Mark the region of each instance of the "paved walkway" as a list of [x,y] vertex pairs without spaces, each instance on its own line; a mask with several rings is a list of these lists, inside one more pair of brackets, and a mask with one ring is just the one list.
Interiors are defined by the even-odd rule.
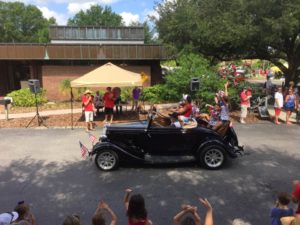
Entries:
[[[284,110],[282,110],[279,117],[279,120],[281,120],[281,122],[285,122],[286,120],[286,114]],[[271,119],[272,118],[275,116],[275,111],[273,107],[268,107],[268,111]],[[296,114],[294,113],[293,112],[290,118],[290,122],[295,123],[296,123]]]
[[[71,114],[71,109],[63,109],[59,110],[55,110],[39,111],[40,116],[59,115],[67,114]],[[10,114],[8,115],[9,119],[28,118],[34,117],[36,114],[36,112],[28,112],[26,113],[18,113]],[[161,104],[157,107],[160,108],[162,108],[174,106],[174,104]],[[77,109],[73,109],[73,113],[81,113],[83,109],[79,108],[75,108]],[[6,114],[4,113],[0,113],[0,120],[2,120],[6,119]],[[145,105],[145,109],[149,111],[150,107],[149,105]],[[176,104],[175,105],[176,107]],[[127,109],[126,110],[127,112]]]
[[[71,109],[63,109],[59,110],[55,110],[39,111],[40,116],[58,115],[69,114],[71,114]],[[9,114],[9,119],[27,118],[30,118],[35,116],[36,114],[36,112],[29,112],[27,113],[23,113]],[[78,113],[82,112],[82,109],[80,108],[75,108],[77,109],[73,109],[73,113]],[[0,115],[0,120],[6,119],[6,114],[2,113]]]

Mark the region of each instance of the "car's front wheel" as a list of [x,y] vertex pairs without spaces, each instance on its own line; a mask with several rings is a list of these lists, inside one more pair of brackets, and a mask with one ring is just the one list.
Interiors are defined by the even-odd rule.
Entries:
[[224,148],[220,146],[216,145],[209,145],[200,150],[200,153],[198,154],[199,160],[201,164],[202,165],[208,169],[215,170],[221,168],[224,164],[226,160],[226,156]]
[[114,150],[110,149],[105,149],[98,152],[95,158],[95,163],[98,168],[104,171],[108,171],[113,170],[117,168],[119,164],[119,159],[118,155]]

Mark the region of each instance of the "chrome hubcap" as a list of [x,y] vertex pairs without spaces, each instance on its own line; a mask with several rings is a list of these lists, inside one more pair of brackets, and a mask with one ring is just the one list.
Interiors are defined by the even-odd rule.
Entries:
[[210,167],[216,168],[217,167],[221,165],[224,159],[224,156],[222,152],[218,149],[211,149],[206,152],[205,157],[204,159],[206,164]]
[[116,162],[116,159],[114,155],[109,152],[104,152],[100,154],[98,158],[98,163],[99,165],[102,169],[107,170],[111,169],[115,166]]

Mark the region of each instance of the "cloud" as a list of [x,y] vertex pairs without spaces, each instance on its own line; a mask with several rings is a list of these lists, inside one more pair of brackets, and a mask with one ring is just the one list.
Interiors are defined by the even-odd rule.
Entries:
[[77,13],[81,10],[85,11],[91,7],[93,5],[97,4],[97,2],[95,2],[91,1],[93,2],[77,3],[69,3],[67,9],[68,9],[68,13],[72,15],[73,15]]
[[121,15],[126,26],[130,25],[133,22],[139,22],[140,18],[138,14],[133,14],[129,12],[123,12],[119,14]]
[[54,11],[49,10],[48,8],[44,6],[45,7],[39,7],[38,5],[38,7],[41,11],[42,12],[44,17],[48,19],[52,17],[54,17],[56,20],[59,26],[60,25],[66,25],[67,23],[67,19],[68,19],[66,15],[65,14],[61,14]]
[[152,17],[158,20],[159,19],[159,15],[156,10],[150,10],[146,9],[146,11],[145,9],[143,13],[144,19],[145,20],[149,20],[149,18],[153,18]]

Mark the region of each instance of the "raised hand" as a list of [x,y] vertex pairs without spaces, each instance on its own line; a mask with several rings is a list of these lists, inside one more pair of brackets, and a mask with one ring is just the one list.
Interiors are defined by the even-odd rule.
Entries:
[[208,200],[205,198],[206,199],[199,198],[199,200],[202,204],[207,210],[212,210],[212,207]]

